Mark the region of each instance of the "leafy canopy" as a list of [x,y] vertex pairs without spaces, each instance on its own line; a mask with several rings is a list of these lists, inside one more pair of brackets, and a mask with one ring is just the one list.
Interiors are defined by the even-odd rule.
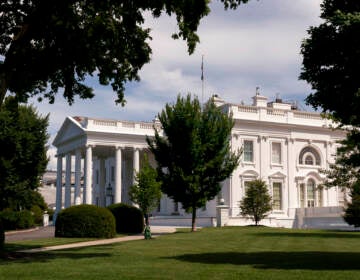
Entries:
[[231,117],[224,113],[210,100],[202,107],[197,97],[192,99],[190,94],[185,97],[178,96],[176,104],[166,104],[165,108],[158,116],[162,126],[163,136],[155,129],[155,138],[147,138],[150,149],[154,155],[158,165],[157,169],[159,177],[162,182],[162,192],[166,194],[176,202],[180,202],[185,210],[192,213],[192,227],[195,231],[196,209],[205,206],[207,201],[214,199],[221,189],[221,182],[228,178],[239,163],[239,153],[231,152],[230,143],[231,131],[234,123]]
[[30,208],[35,202],[36,195],[33,192],[39,187],[40,181],[40,177],[45,171],[48,161],[46,153],[46,145],[48,138],[47,130],[48,122],[48,116],[43,117],[39,115],[34,108],[30,106],[18,105],[17,101],[12,97],[7,97],[4,104],[3,108],[0,112],[0,147],[2,147],[0,154],[0,211],[6,208],[11,208],[15,210],[22,208]]
[[[150,61],[151,49],[149,45],[151,38],[149,29],[143,26],[145,12],[149,13],[156,18],[162,14],[175,15],[179,30],[172,37],[176,39],[181,38],[187,42],[189,54],[193,53],[199,38],[196,32],[201,19],[209,13],[209,0],[153,0],[125,1],[106,0],[102,1],[90,0],[4,0],[0,2],[0,56],[4,56],[0,64],[0,105],[2,104],[7,90],[18,95],[21,101],[25,101],[30,97],[41,93],[53,104],[57,92],[63,89],[63,95],[71,105],[74,101],[74,97],[87,98],[92,98],[94,94],[92,88],[85,84],[85,76],[97,74],[100,85],[110,85],[117,94],[116,103],[124,104],[124,86],[127,81],[139,80],[138,72],[144,64]],[[221,0],[225,8],[234,9],[250,0]]]
[[316,108],[321,108],[325,112],[331,113],[332,117],[341,123],[356,126],[360,126],[360,81],[359,77],[360,59],[360,1],[354,0],[324,0],[321,6],[322,8],[321,18],[325,21],[317,27],[311,27],[308,32],[310,37],[304,40],[302,44],[301,52],[303,56],[303,66],[300,78],[310,83],[314,92],[307,97],[307,102]]
[[267,216],[268,212],[272,210],[271,202],[271,198],[268,192],[268,189],[265,182],[261,180],[257,179],[249,182],[247,186],[245,195],[240,202],[240,206],[242,215],[246,216],[250,216],[257,226],[261,220]]

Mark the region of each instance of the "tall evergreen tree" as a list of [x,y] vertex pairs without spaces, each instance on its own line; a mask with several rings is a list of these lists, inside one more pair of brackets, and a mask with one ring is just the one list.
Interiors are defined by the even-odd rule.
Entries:
[[149,215],[151,211],[157,207],[162,194],[161,193],[161,183],[157,179],[157,173],[156,169],[151,166],[149,162],[148,158],[145,154],[143,162],[143,165],[139,172],[135,176],[136,184],[131,187],[129,193],[130,199],[135,203],[139,205],[139,207],[142,211],[145,218],[145,222],[146,226],[149,226]]
[[249,216],[254,220],[256,227],[260,221],[267,216],[267,213],[272,209],[271,204],[271,198],[268,192],[268,189],[265,182],[261,180],[257,179],[258,180],[251,181],[247,186],[245,196],[240,202],[241,214],[245,216]]
[[48,122],[48,116],[41,117],[32,106],[19,105],[16,99],[12,97],[7,97],[4,103],[3,110],[0,111],[0,147],[2,147],[0,151],[0,211],[6,208],[11,208],[15,210],[22,208],[28,208],[34,190],[38,189],[40,182],[40,178],[45,171],[48,161],[46,153],[47,148],[46,145],[48,138],[47,130]]
[[224,113],[210,100],[202,107],[197,97],[192,99],[190,94],[185,98],[178,96],[176,104],[167,104],[158,117],[161,123],[164,137],[155,129],[155,138],[147,138],[150,149],[153,153],[158,165],[157,169],[159,177],[162,182],[162,192],[166,194],[176,202],[180,202],[185,210],[192,213],[192,231],[196,230],[196,210],[205,206],[207,201],[214,199],[221,189],[221,182],[228,178],[239,163],[239,153],[231,152],[230,143],[231,131],[234,124],[232,117]]

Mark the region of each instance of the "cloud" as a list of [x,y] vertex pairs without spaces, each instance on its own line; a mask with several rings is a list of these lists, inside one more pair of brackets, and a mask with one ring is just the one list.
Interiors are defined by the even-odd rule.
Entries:
[[[303,81],[298,80],[301,68],[300,44],[307,35],[306,30],[312,25],[317,25],[321,22],[319,18],[321,0],[287,0],[257,1],[253,0],[234,11],[224,11],[222,4],[217,1],[211,1],[211,13],[201,21],[198,33],[201,41],[193,55],[188,56],[186,42],[171,39],[171,34],[177,31],[176,18],[164,16],[155,20],[147,13],[145,26],[150,27],[153,39],[150,43],[153,51],[151,62],[143,67],[140,73],[141,81],[128,83],[126,87],[125,96],[127,103],[125,107],[117,106],[114,103],[116,96],[109,87],[98,86],[95,80],[88,80],[95,88],[96,97],[92,100],[76,100],[74,105],[70,107],[60,96],[53,105],[35,103],[41,113],[51,112],[49,131],[53,137],[68,114],[95,117],[138,121],[143,120],[151,121],[166,103],[175,101],[178,93],[186,94],[190,92],[202,97],[201,68],[201,58],[204,54],[204,100],[216,93],[228,102],[238,103],[242,101],[250,103],[256,87],[260,86],[261,93],[272,99],[278,92],[282,98],[290,100],[303,100],[310,91],[310,87]],[[53,147],[50,153],[54,154]]]

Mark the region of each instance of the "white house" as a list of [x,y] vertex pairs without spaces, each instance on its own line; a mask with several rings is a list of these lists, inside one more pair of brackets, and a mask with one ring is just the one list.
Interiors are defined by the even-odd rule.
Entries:
[[[247,182],[259,177],[267,182],[273,202],[273,210],[262,223],[273,226],[292,227],[303,227],[326,222],[326,217],[338,217],[345,200],[344,192],[337,188],[326,189],[321,187],[325,177],[319,170],[329,168],[329,163],[333,162],[338,143],[345,135],[343,131],[330,129],[331,122],[316,113],[301,111],[289,104],[277,99],[273,102],[268,102],[267,98],[257,93],[253,98],[253,105],[228,104],[216,96],[214,99],[224,112],[232,115],[235,121],[231,139],[231,146],[234,151],[243,148],[241,162],[230,178],[223,182],[222,192],[216,200],[208,202],[206,207],[198,211],[200,224],[207,225],[214,223],[214,218],[222,211],[222,224],[233,225],[246,225],[250,221],[240,214],[239,202],[244,195]],[[149,154],[150,161],[155,162],[148,149],[145,137],[154,135],[154,126],[160,129],[160,124],[155,120],[151,122],[138,122],[98,119],[77,116],[66,118],[53,143],[57,150],[57,189],[56,210],[83,203],[104,206],[118,202],[131,203],[128,196],[128,189],[134,182],[134,173],[141,168],[141,161],[144,153]],[[154,213],[153,222],[161,224],[166,223],[188,224],[189,215],[182,210],[181,205],[176,204],[164,195],[157,209]],[[63,167],[65,171],[64,199],[62,193],[63,184],[62,179]],[[75,171],[75,184],[71,185],[71,174]],[[84,173],[83,184],[80,175]],[[322,220],[313,220],[321,216]],[[71,170],[73,164],[76,170]],[[222,205],[218,206],[220,200]]]

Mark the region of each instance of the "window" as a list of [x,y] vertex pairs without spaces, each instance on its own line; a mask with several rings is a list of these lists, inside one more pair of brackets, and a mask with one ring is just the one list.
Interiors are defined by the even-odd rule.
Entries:
[[318,166],[321,165],[321,161],[319,153],[312,147],[306,147],[302,149],[299,156],[299,164],[304,165],[314,165]]
[[305,207],[305,184],[301,184],[300,187],[300,207],[303,208]]
[[305,165],[314,165],[314,160],[313,156],[309,154],[309,156],[308,154],[305,158]]
[[314,180],[310,179],[309,179],[307,183],[307,207],[315,207],[315,184]]
[[279,143],[273,142],[272,145],[272,163],[279,164],[281,164],[281,143]]
[[253,162],[253,141],[245,140],[244,143],[244,161],[247,162]]
[[99,170],[96,170],[95,177],[95,183],[98,184],[99,184]]
[[282,208],[281,202],[282,198],[282,184],[279,182],[274,182],[273,185],[273,193],[272,197],[273,205],[273,210],[281,210]]
[[245,181],[244,184],[244,196],[245,196],[251,182],[252,181]]
[[115,170],[114,166],[111,166],[111,181],[114,182],[115,180]]

